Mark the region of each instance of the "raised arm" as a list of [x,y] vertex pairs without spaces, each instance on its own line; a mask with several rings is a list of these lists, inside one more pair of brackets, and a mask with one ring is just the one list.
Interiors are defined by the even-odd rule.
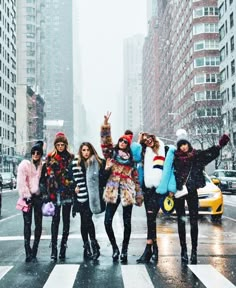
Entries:
[[111,134],[111,127],[109,121],[110,115],[111,117],[111,112],[107,112],[106,116],[105,114],[104,117],[104,122],[101,127],[100,135],[101,139],[101,147],[103,155],[105,159],[113,157],[112,156],[113,148],[113,144]]

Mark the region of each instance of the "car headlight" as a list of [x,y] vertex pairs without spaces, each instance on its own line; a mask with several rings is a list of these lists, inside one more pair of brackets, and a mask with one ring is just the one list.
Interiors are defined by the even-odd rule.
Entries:
[[207,197],[212,198],[220,198],[221,196],[221,192],[217,192],[209,194],[209,196]]
[[220,180],[221,184],[226,185],[227,185],[227,181],[221,181]]

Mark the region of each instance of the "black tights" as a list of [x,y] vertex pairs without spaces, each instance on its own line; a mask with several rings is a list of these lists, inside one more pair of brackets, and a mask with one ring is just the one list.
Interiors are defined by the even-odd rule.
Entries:
[[190,232],[191,236],[192,246],[193,249],[197,249],[198,239],[198,198],[197,191],[195,190],[191,190],[188,188],[189,193],[186,197],[175,199],[175,207],[178,218],[178,229],[180,244],[183,249],[187,248],[186,247],[186,232],[185,225],[186,221],[185,216],[185,198],[187,202],[189,211],[190,223],[190,228],[191,226]]
[[33,195],[31,199],[32,199],[32,203],[31,208],[29,212],[23,212],[24,226],[24,240],[26,245],[29,246],[30,244],[31,233],[32,217],[32,213],[34,209],[34,219],[35,225],[34,238],[35,243],[39,243],[42,231],[42,200],[39,196]]
[[154,186],[153,188],[145,188],[144,191],[144,203],[146,212],[147,222],[147,240],[154,240],[157,238],[156,223],[157,213],[159,212],[160,206],[160,202],[162,195],[156,193]]
[[[107,203],[105,214],[105,221],[104,221],[106,232],[112,246],[116,245],[116,240],[113,229],[112,224],[113,218],[116,211],[119,205],[120,201],[120,197],[118,197],[117,201],[115,204],[109,203]],[[123,206],[123,222],[124,226],[123,241],[124,244],[128,245],[129,243],[131,232],[131,218],[133,205],[128,205],[130,206]]]
[[55,214],[52,219],[51,228],[51,241],[53,246],[57,246],[58,232],[60,220],[60,213],[62,209],[63,230],[62,233],[62,243],[65,244],[66,244],[68,239],[70,226],[70,219],[71,205],[70,203],[66,203],[66,204],[58,206],[56,204],[55,209]]
[[79,203],[79,211],[81,219],[81,233],[84,244],[85,243],[89,240],[88,238],[88,234],[89,236],[92,241],[96,239],[95,232],[95,227],[92,218],[93,215],[90,209],[89,205],[89,201],[84,202],[86,203]]

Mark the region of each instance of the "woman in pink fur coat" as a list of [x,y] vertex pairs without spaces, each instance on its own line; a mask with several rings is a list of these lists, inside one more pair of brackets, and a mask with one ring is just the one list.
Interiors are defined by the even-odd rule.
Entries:
[[[23,212],[24,226],[24,242],[26,257],[25,262],[31,262],[31,260],[36,260],[37,252],[42,230],[42,198],[40,194],[39,185],[39,180],[41,175],[42,165],[43,145],[43,141],[39,141],[31,148],[31,161],[26,159],[21,162],[18,168],[17,182],[17,186],[20,197],[23,198],[30,207],[29,212]],[[31,249],[30,243],[31,233],[32,215],[34,209],[35,228],[34,237],[34,243]]]

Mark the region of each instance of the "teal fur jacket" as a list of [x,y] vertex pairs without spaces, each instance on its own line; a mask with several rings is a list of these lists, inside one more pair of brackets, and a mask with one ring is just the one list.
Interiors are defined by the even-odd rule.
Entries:
[[162,176],[160,183],[156,189],[156,193],[163,194],[165,194],[169,192],[176,193],[177,190],[176,185],[176,181],[174,173],[174,168],[173,163],[176,149],[174,146],[170,145],[165,159]]

